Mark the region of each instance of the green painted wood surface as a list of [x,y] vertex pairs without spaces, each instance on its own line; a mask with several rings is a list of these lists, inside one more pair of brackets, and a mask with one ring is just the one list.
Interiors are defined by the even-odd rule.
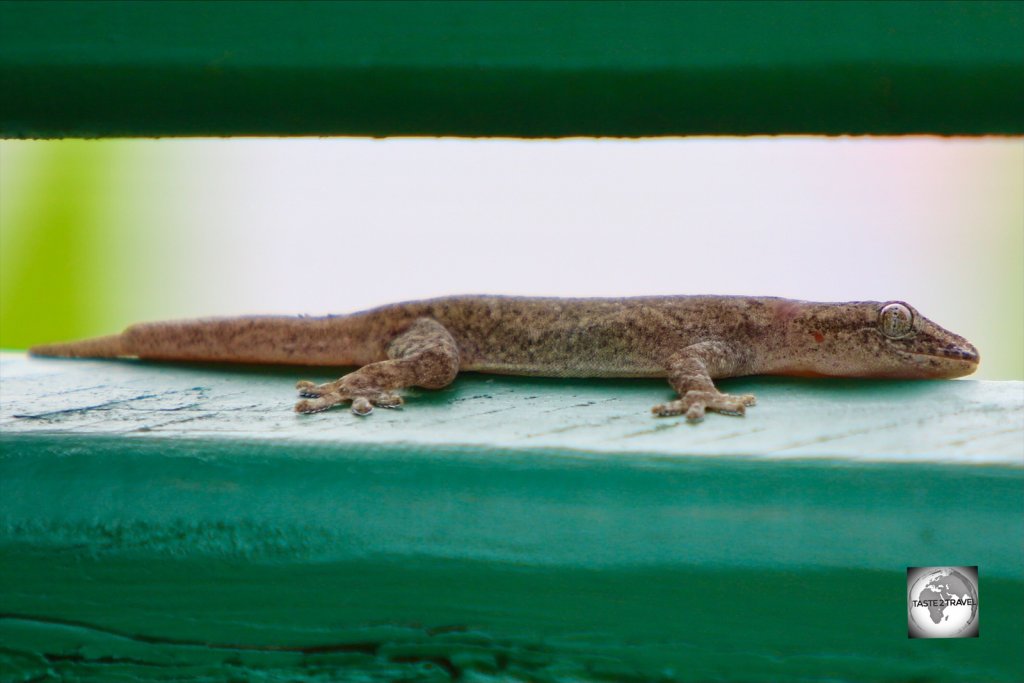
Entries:
[[[403,411],[379,411],[365,420],[340,410],[306,418],[289,413],[296,370],[27,359],[5,353],[0,364],[0,679],[361,681],[809,681],[1018,681],[1024,678],[1024,382],[875,382],[750,379],[729,384],[758,394],[761,403],[743,419],[712,415],[700,426],[650,417],[646,410],[669,393],[659,381],[562,381],[465,375],[447,390],[414,392]],[[979,565],[981,637],[975,640],[911,640],[906,637],[905,568],[933,564]]]
[[2,2],[0,12],[0,134],[7,137],[219,135],[290,135],[629,136],[719,134],[1019,134],[1024,132],[1024,5],[1018,2],[769,2],[747,3],[683,2],[117,2]]

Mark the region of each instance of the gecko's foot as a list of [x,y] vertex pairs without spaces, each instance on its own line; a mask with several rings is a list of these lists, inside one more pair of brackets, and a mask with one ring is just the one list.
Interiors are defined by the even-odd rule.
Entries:
[[652,408],[652,413],[659,417],[680,415],[685,414],[688,421],[695,422],[703,420],[706,409],[724,414],[740,416],[745,415],[745,408],[757,404],[754,396],[749,394],[739,395],[731,395],[708,391],[690,390],[680,399],[659,405]]
[[372,413],[374,406],[385,408],[399,408],[403,403],[403,399],[398,395],[388,392],[375,392],[367,394],[352,395],[341,391],[334,391],[306,398],[295,404],[295,412],[306,414],[321,412],[343,403],[351,401],[351,410],[355,415],[364,416]]

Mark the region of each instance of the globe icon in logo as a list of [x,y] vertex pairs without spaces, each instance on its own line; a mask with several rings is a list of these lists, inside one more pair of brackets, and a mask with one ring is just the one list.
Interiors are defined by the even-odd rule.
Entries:
[[944,638],[973,636],[977,634],[978,606],[977,574],[966,567],[945,567],[941,568],[930,568],[913,581],[909,591],[909,618],[911,630],[918,637]]

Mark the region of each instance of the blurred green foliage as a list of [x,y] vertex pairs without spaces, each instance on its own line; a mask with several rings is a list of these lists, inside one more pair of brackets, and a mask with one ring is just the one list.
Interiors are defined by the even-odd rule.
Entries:
[[67,141],[31,149],[0,142],[0,155],[0,348],[24,348],[41,340],[71,339],[103,332],[105,300],[97,271],[107,266],[111,255],[103,250],[111,223],[106,220],[104,188],[112,168],[116,147],[81,141]]

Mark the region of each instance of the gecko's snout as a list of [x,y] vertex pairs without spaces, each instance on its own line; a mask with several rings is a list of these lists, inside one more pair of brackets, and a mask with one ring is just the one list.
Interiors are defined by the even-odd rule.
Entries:
[[936,376],[950,378],[961,377],[973,373],[977,368],[980,361],[980,355],[977,349],[966,340],[947,344],[930,354],[933,364],[938,363],[938,367],[934,368]]
[[950,344],[944,350],[944,356],[951,359],[964,361],[975,365],[980,362],[980,356],[976,348],[972,345],[968,343],[962,344]]

